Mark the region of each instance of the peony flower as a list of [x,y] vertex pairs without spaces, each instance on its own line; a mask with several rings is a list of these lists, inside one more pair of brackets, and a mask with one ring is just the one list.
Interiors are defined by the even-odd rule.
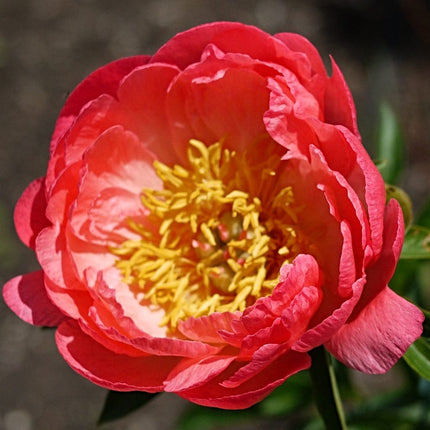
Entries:
[[102,67],[89,76],[72,92],[60,114],[52,138],[47,175],[31,183],[16,205],[15,222],[20,239],[35,251],[42,270],[14,278],[4,286],[4,300],[19,317],[31,324],[57,327],[56,340],[60,353],[74,370],[100,386],[121,391],[173,392],[197,404],[233,409],[245,408],[261,400],[293,374],[311,366],[309,351],[321,345],[347,366],[368,373],[387,372],[421,333],[423,316],[420,310],[388,288],[402,245],[405,227],[398,202],[386,200],[384,182],[361,143],[352,97],[335,61],[329,78],[314,46],[297,34],[284,33],[271,36],[258,29],[238,23],[214,23],[193,28],[172,38],[154,55],[125,58]]

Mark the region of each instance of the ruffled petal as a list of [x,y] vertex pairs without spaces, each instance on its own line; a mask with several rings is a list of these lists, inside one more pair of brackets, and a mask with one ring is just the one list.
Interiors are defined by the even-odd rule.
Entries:
[[219,333],[220,330],[230,331],[232,321],[239,319],[239,312],[233,313],[226,312],[222,313],[216,313],[216,312],[207,316],[203,316],[198,318],[190,317],[183,321],[180,321],[178,328],[183,335],[192,340],[197,340],[202,342],[215,343],[226,343]]
[[369,373],[383,373],[393,366],[406,350],[422,334],[422,324],[424,317],[421,311],[415,306],[389,289],[387,283],[393,274],[401,249],[404,233],[403,219],[400,207],[396,201],[391,200],[386,209],[384,235],[384,245],[379,260],[368,270],[367,283],[359,302],[351,316],[333,337],[326,344],[328,350],[341,361],[353,368]]
[[221,383],[229,378],[240,369],[243,363],[235,362],[231,364],[226,370],[208,383],[196,388],[177,393],[182,397],[195,403],[206,406],[230,409],[242,409],[247,408],[255,404],[271,393],[275,388],[283,383],[287,378],[301,370],[307,369],[310,365],[310,357],[306,354],[293,352],[289,352],[280,356],[261,372],[237,387],[229,388],[223,386]]
[[209,381],[214,378],[222,372],[235,360],[235,356],[212,355],[198,360],[192,359],[186,359],[181,361],[170,374],[166,380],[165,391],[178,393],[182,391],[192,389],[205,384]]
[[[81,176],[77,198],[73,205],[69,217],[71,228],[78,238],[101,245],[121,243],[126,239],[135,238],[135,234],[131,232],[128,224],[128,220],[140,221],[144,219],[145,210],[140,201],[140,195],[143,188],[157,189],[161,188],[161,181],[156,174],[153,167],[154,157],[132,132],[125,130],[120,126],[114,126],[102,133],[84,155],[84,165],[80,172]],[[111,204],[115,208],[111,211],[106,211]],[[124,205],[122,200],[125,196]]]

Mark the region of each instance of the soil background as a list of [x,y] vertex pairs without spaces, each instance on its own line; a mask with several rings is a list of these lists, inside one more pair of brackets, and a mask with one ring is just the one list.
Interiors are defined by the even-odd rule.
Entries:
[[[329,55],[333,55],[344,74],[356,101],[359,125],[365,145],[372,154],[380,101],[387,101],[395,111],[401,126],[406,146],[406,172],[401,183],[413,199],[415,208],[421,207],[430,189],[430,19],[429,1],[423,0],[406,1],[396,0],[240,0],[234,1],[179,0],[0,0],[0,286],[12,276],[38,269],[34,255],[17,240],[13,225],[13,208],[18,198],[30,181],[45,174],[50,136],[58,113],[68,94],[91,71],[119,57],[153,53],[174,34],[195,25],[218,20],[238,21],[256,25],[271,33],[287,31],[301,33],[316,45],[329,69]],[[0,430],[58,430],[93,429],[103,404],[106,392],[73,372],[58,354],[54,340],[54,331],[35,328],[20,321],[0,299]],[[134,413],[125,419],[105,425],[101,429],[155,430],[174,429],[179,416],[187,407],[187,403],[174,395],[162,394],[148,408]],[[255,422],[249,429],[274,428],[263,422]]]

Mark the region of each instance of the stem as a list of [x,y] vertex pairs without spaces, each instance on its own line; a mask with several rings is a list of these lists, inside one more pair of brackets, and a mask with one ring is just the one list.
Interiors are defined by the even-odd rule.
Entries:
[[347,430],[343,409],[334,372],[331,358],[322,345],[310,352],[312,360],[312,364],[310,372],[315,400],[319,412],[328,430]]

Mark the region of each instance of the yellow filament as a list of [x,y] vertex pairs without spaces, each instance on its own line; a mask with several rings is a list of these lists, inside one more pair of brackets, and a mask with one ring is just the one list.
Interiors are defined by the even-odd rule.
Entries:
[[[197,140],[191,140],[187,151],[188,166],[168,166],[158,161],[154,162],[154,168],[164,185],[163,190],[143,189],[141,198],[143,206],[150,211],[147,220],[155,228],[147,231],[144,226],[130,221],[130,228],[142,236],[141,240],[128,240],[110,251],[117,257],[116,265],[122,274],[124,281],[137,291],[143,290],[145,299],[149,299],[153,304],[164,309],[165,313],[160,324],[174,331],[180,321],[192,316],[197,317],[215,312],[243,310],[261,297],[270,294],[277,282],[279,269],[283,263],[291,261],[308,243],[296,227],[299,213],[291,187],[279,188],[276,173],[281,161],[274,157],[272,169],[262,170],[247,163],[246,154],[240,157],[234,151],[223,149],[221,142],[208,146]],[[265,190],[266,196],[273,189],[270,201],[262,202],[261,196],[251,193],[256,189]],[[252,181],[263,182],[255,185]]]

